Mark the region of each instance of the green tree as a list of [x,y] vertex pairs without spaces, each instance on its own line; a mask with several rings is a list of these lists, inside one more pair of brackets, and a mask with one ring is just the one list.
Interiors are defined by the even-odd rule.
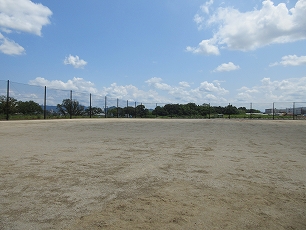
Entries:
[[117,117],[117,116],[119,117],[124,116],[124,113],[122,108],[120,107],[116,108],[118,107],[111,107],[113,108],[108,108],[107,111],[107,115],[113,117]]
[[2,95],[1,97],[0,95],[0,113],[7,114],[5,113],[12,114],[13,114],[17,112],[17,100],[15,98],[11,97],[8,98],[8,102],[7,99],[7,97]]
[[122,113],[123,111],[125,117],[127,115],[130,116],[135,117],[135,108],[130,106],[126,107],[124,107]]
[[79,116],[84,114],[85,110],[84,111],[84,106],[80,105],[78,101],[76,100],[64,99],[62,102],[62,104],[58,104],[57,107],[58,110],[60,114],[64,115],[66,118],[66,115],[75,116]]
[[171,117],[174,116],[182,116],[184,114],[184,110],[182,106],[178,104],[166,104],[164,107],[164,108]]
[[[93,116],[103,113],[103,110],[99,107],[92,107],[91,110],[91,115]],[[90,108],[86,108],[85,111],[86,115],[90,116]]]
[[249,113],[260,113],[260,110],[254,109],[247,109],[246,112]]
[[167,110],[163,107],[159,106],[156,106],[156,107],[152,112],[153,115],[163,116],[167,116],[168,114]]
[[246,107],[239,107],[238,110],[239,114],[245,114],[247,110]]
[[17,112],[25,115],[42,114],[43,112],[43,110],[41,106],[37,103],[31,100],[29,101],[24,101],[26,102],[20,101],[18,101],[17,104]]
[[149,114],[149,110],[144,107],[146,106],[142,105],[138,105],[136,108],[136,116],[138,117],[142,117],[140,118],[147,116]]
[[199,109],[198,105],[197,105],[194,103],[189,103],[185,105],[181,105],[181,106],[183,109],[183,115],[190,116],[197,116],[199,113]]
[[198,107],[198,112],[201,116],[205,116],[210,113],[210,105],[208,104],[204,104]]
[[239,111],[235,106],[229,105],[228,106],[224,108],[224,114],[230,115],[235,114],[239,114]]

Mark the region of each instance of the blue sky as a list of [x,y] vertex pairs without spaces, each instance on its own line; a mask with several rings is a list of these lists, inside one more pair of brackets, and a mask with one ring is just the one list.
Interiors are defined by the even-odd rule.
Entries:
[[190,1],[186,0],[156,0],[152,1],[138,0],[115,0],[111,1],[95,0],[77,1],[67,0],[63,1],[55,0],[0,0],[0,79],[54,88],[88,92],[93,94],[141,102],[185,103],[192,102],[199,104],[208,103],[237,103],[287,101],[306,101],[306,0],[291,1],[227,0]]

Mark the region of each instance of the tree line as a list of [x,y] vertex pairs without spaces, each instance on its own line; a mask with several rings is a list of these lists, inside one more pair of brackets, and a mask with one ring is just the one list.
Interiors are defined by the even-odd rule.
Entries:
[[6,96],[0,96],[0,113],[3,114],[16,114],[31,115],[42,114],[43,112],[43,110],[41,106],[37,103],[31,100],[29,101],[19,101],[12,97],[7,98]]
[[80,115],[98,115],[102,113],[108,117],[153,117],[157,116],[164,117],[205,117],[211,114],[219,114],[230,115],[252,113],[260,113],[260,111],[255,109],[248,109],[245,107],[237,107],[230,104],[224,107],[220,106],[211,106],[208,104],[198,105],[194,103],[180,104],[166,104],[163,106],[158,106],[154,109],[149,110],[143,105],[138,105],[134,107],[130,106],[124,107],[115,107],[108,108],[104,110],[98,107],[86,108],[86,110],[84,106],[80,105],[78,101],[73,101],[69,99],[65,99],[62,103],[57,105],[58,112],[62,115],[66,116],[69,115],[75,116]]
[[[240,107],[238,108],[232,105],[223,106],[211,106],[207,104],[198,105],[194,103],[180,104],[166,104],[163,106],[158,106],[154,109],[149,110],[142,104],[134,107],[128,106],[123,108],[119,107],[114,107],[103,109],[99,107],[86,107],[82,105],[76,100],[64,99],[61,104],[57,104],[56,109],[52,114],[48,111],[49,115],[54,115],[67,117],[68,116],[99,116],[104,115],[108,117],[157,117],[155,116],[164,117],[205,117],[211,114],[219,114],[230,115],[252,113],[258,113],[261,111],[254,109],[248,109],[245,107]],[[19,101],[10,96],[8,99],[4,96],[0,96],[0,114],[17,114],[30,115],[43,114],[43,110],[42,106],[32,100],[28,101]]]
[[186,104],[166,104],[165,106],[161,107],[162,106],[157,106],[152,112],[153,115],[164,116],[185,117],[206,117],[207,115],[214,114],[234,115],[236,114],[257,113],[261,111],[253,109],[248,109],[245,107],[241,107],[237,108],[236,106],[230,105],[230,104],[224,107],[220,106],[210,106],[210,104],[206,104],[198,105],[194,103],[188,103]]

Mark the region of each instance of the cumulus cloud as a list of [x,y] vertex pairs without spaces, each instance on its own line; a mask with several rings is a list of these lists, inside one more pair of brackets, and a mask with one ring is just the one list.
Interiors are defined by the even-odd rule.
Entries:
[[87,62],[79,58],[79,56],[75,56],[69,55],[69,57],[66,57],[64,61],[64,64],[67,65],[71,65],[75,68],[84,68],[85,65],[87,65]]
[[21,46],[15,42],[5,37],[0,33],[0,52],[5,53],[3,54],[14,55],[20,55],[25,53],[25,49]]
[[[116,105],[116,98],[120,99],[121,102],[126,100],[144,103],[148,103],[152,104],[159,103],[186,103],[193,102],[198,104],[209,103],[220,105],[230,103],[236,106],[242,106],[249,105],[250,102],[263,104],[263,109],[268,106],[273,102],[280,102],[284,101],[293,102],[300,102],[305,101],[306,95],[306,77],[298,78],[292,78],[274,81],[270,78],[263,78],[257,85],[250,87],[244,86],[237,90],[237,95],[230,94],[229,90],[222,86],[222,82],[216,80],[212,82],[204,81],[192,87],[186,82],[180,82],[176,85],[171,85],[164,83],[162,79],[157,77],[149,79],[146,82],[149,88],[141,89],[133,85],[120,85],[114,82],[108,86],[98,90],[93,83],[82,78],[74,78],[65,82],[58,80],[49,80],[39,77],[29,82],[32,85],[43,86],[47,86],[48,90],[47,94],[48,98],[48,104],[52,105],[52,102],[59,103],[64,99],[70,97],[69,90],[73,90],[73,97],[86,105],[88,104],[89,93],[93,94],[93,103],[104,107],[104,99],[106,95],[108,102]],[[32,94],[31,98],[41,98],[42,101],[43,97],[36,97]],[[50,89],[59,89],[55,92]]]
[[199,89],[198,87],[199,91],[201,91],[211,93],[216,93],[222,95],[227,94],[229,91],[221,87],[221,86],[220,82],[216,81],[210,83],[206,81],[205,81],[201,83]]
[[182,81],[184,82],[179,82],[179,85],[182,87],[186,88],[190,87],[190,84],[188,82]]
[[114,99],[116,98],[124,100],[133,101],[144,103],[155,103],[160,102],[164,103],[167,99],[164,97],[160,95],[156,91],[152,90],[145,91],[140,89],[135,86],[131,85],[118,85],[117,83],[113,83],[108,87],[104,87],[102,91],[101,92],[102,95],[105,95],[110,98]]
[[180,82],[178,86],[172,86],[162,82],[164,80],[155,77],[150,79],[145,82],[156,91],[160,90],[167,94],[166,98],[172,98],[172,102],[183,103],[193,102],[198,103],[210,102],[211,100],[220,101],[224,102],[226,100],[222,97],[229,91],[222,87],[219,81],[210,82],[204,81],[198,86],[194,88],[190,87],[189,83],[185,82]]
[[[210,46],[215,47],[224,47],[233,50],[239,50],[244,51],[253,50],[274,43],[282,43],[293,42],[299,40],[306,39],[306,0],[298,0],[294,8],[288,9],[285,3],[281,3],[276,5],[270,0],[266,0],[262,2],[262,8],[247,12],[241,12],[238,10],[231,7],[220,7],[210,15],[207,20],[202,20],[203,26],[211,26],[215,25],[217,29],[214,33],[213,37],[202,41],[196,48],[187,48],[187,51],[193,52],[196,50],[201,50],[202,44],[203,41],[210,41]],[[202,52],[206,54],[215,54],[213,53]],[[206,14],[208,12],[204,10]],[[197,17],[201,17],[199,14]]]
[[[94,102],[104,105],[103,101],[105,96],[107,96],[109,102],[116,104],[116,99],[155,104],[156,103],[185,103],[192,102],[200,104],[207,102],[226,102],[225,95],[229,93],[226,89],[222,87],[220,82],[217,81],[211,82],[204,81],[199,85],[192,88],[188,82],[179,82],[178,85],[174,86],[164,83],[162,79],[155,77],[147,80],[146,82],[150,89],[143,90],[133,85],[120,85],[116,83],[109,84],[111,85],[98,90],[92,82],[84,80],[83,78],[74,78],[65,82],[60,80],[48,80],[39,76],[36,79],[29,81],[29,84],[40,86],[47,86],[48,90],[48,101],[50,104],[55,103],[59,103],[64,99],[69,97],[68,89],[73,91],[73,98],[75,98],[84,104],[88,104],[88,95],[85,93],[92,93]],[[55,89],[60,90],[55,93],[50,89]]]
[[287,55],[289,56],[284,56],[282,57],[282,61],[273,63],[269,65],[272,66],[280,65],[287,66],[293,66],[306,65],[306,56],[302,56],[298,57],[297,55]]
[[163,83],[161,78],[154,77],[146,81],[146,82],[148,85],[160,90],[171,90],[172,88],[171,86],[165,83]]
[[197,14],[195,15],[193,20],[195,21],[198,26],[198,28],[200,31],[203,27],[203,23],[205,19],[204,17],[199,15],[200,14]]
[[214,0],[209,0],[211,1],[208,1],[200,7],[201,9],[204,13],[209,14],[209,9],[212,4],[213,4]]
[[[50,24],[49,18],[52,14],[51,10],[47,7],[40,4],[33,3],[32,1],[26,0],[13,0],[15,1],[7,0],[0,0],[0,30],[6,33],[17,32],[24,32],[33,34],[41,36],[41,31],[43,26]],[[23,54],[25,51],[23,47],[6,37],[0,34],[0,51],[6,54],[11,55],[16,55]]]
[[194,47],[188,46],[186,49],[187,52],[191,52],[197,54],[214,55],[218,55],[220,54],[219,49],[215,44],[214,46],[214,41],[212,40],[203,40],[199,43],[198,47]]
[[81,92],[96,93],[98,93],[98,91],[95,87],[94,83],[87,81],[82,78],[79,78],[75,77],[71,80],[69,80],[66,82],[59,80],[48,80],[44,78],[40,77],[38,77],[33,80],[30,80],[29,83],[31,85],[43,86],[47,86],[49,88],[63,90],[73,90]]
[[212,71],[215,72],[227,72],[236,70],[240,69],[239,65],[235,65],[234,63],[230,62],[228,63],[224,63],[220,65],[214,70]]
[[301,78],[291,78],[278,81],[274,81],[269,78],[263,78],[260,83],[261,84],[251,87],[243,87],[239,89],[239,93],[237,96],[237,101],[244,101],[251,102],[249,101],[266,102],[280,102],[284,101],[293,102],[293,101],[300,102],[305,101],[306,93],[306,76]]
[[[197,25],[199,30],[203,29],[203,25],[205,21],[205,17],[203,16],[199,13],[197,13],[194,17],[194,21]],[[215,1],[211,0],[209,1],[208,1],[204,4],[200,6],[201,12],[207,14],[209,14],[210,7],[213,3]]]

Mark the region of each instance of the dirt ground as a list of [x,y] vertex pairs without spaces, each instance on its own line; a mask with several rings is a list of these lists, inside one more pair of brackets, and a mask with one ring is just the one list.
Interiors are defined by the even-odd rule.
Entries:
[[231,120],[221,119],[204,120],[154,119],[76,119],[69,120],[0,121],[0,229],[6,230],[35,229],[63,229],[68,230],[85,229],[226,229],[306,229],[306,121]]

